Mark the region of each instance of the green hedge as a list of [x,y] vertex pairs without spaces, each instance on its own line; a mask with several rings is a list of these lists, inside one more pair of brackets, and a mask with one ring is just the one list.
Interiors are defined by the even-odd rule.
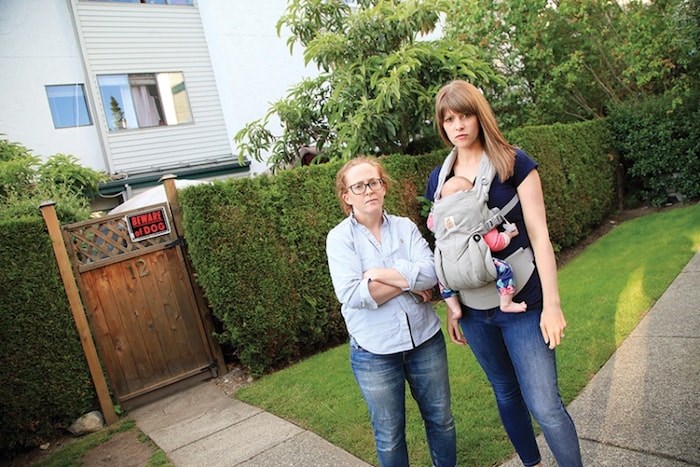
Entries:
[[0,221],[0,282],[6,292],[0,295],[0,395],[0,449],[4,452],[38,445],[60,433],[82,414],[99,407],[88,368],[56,263],[50,239],[41,218]]
[[695,199],[700,198],[700,103],[700,89],[694,89],[686,95],[678,95],[674,91],[661,96],[650,97],[641,102],[629,102],[620,104],[612,108],[608,119],[612,133],[611,141],[624,163],[628,180],[626,188],[629,204],[646,204],[661,205],[668,201],[669,197]]
[[[334,179],[341,162],[294,169],[276,175],[234,180],[192,187],[180,192],[187,242],[198,277],[215,314],[226,330],[219,338],[230,343],[243,364],[256,375],[288,364],[344,340],[346,334],[328,272],[325,250],[325,234],[344,217],[334,195]],[[511,132],[508,137],[539,161],[550,222],[550,234],[557,247],[571,246],[581,240],[616,207],[615,159],[608,147],[609,140],[605,121],[531,128]],[[428,174],[446,156],[447,150],[424,156],[391,155],[382,159],[391,177],[398,182],[387,198],[387,211],[411,217],[423,228],[418,195],[423,195]]]
[[550,236],[557,250],[575,245],[617,207],[618,192],[616,173],[619,164],[617,156],[611,147],[611,137],[606,121],[598,120],[566,125],[560,124],[525,128],[511,131],[507,136],[511,142],[521,147],[540,163],[539,172],[542,182],[547,213]]
[[[340,162],[288,170],[274,176],[262,176],[196,186],[179,191],[190,254],[212,309],[225,329],[218,338],[231,344],[241,362],[254,374],[268,372],[346,340],[345,328],[331,284],[325,254],[325,236],[344,216],[334,194],[334,181]],[[92,383],[43,221],[37,216],[16,221],[0,215],[0,278],[7,292],[0,297],[0,405],[0,447],[4,451],[41,444],[85,412],[98,408]],[[615,208],[615,157],[611,155],[605,121],[531,128],[510,132],[507,137],[539,161],[552,240],[558,248],[574,245]],[[391,176],[397,183],[385,202],[390,212],[411,217],[427,235],[417,197],[423,194],[428,174],[447,154],[446,149],[424,156],[393,155],[382,158]],[[75,216],[60,212],[63,223],[75,221]]]

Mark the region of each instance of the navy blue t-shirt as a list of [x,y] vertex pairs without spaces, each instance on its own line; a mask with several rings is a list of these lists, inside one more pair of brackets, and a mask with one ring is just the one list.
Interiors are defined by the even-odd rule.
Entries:
[[[497,207],[501,208],[507,204],[517,192],[517,188],[532,170],[536,169],[538,165],[527,153],[520,149],[516,149],[514,174],[503,183],[497,174],[490,187],[488,204],[490,208]],[[524,220],[521,206],[519,201],[506,217],[509,222],[516,224],[519,234],[512,238],[509,246],[498,252],[492,252],[492,256],[500,259],[504,259],[520,247],[529,247],[530,243]],[[541,309],[542,305],[542,294],[540,280],[536,268],[526,286],[514,298],[515,303],[525,301],[530,309],[534,308]],[[439,174],[441,166],[437,166],[429,176],[425,196],[429,201],[434,201],[435,191],[437,189]],[[454,173],[450,173],[448,178],[452,177]]]

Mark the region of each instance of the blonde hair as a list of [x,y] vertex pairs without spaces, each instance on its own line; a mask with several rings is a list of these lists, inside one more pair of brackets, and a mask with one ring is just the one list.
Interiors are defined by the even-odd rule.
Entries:
[[352,207],[343,200],[343,195],[348,189],[348,185],[345,176],[350,169],[359,165],[368,164],[376,168],[377,168],[380,178],[384,180],[384,187],[387,193],[388,193],[392,181],[383,165],[381,163],[376,157],[370,156],[358,156],[345,163],[337,172],[335,184],[336,188],[336,195],[339,201],[341,207],[347,216],[352,211]]
[[513,174],[515,161],[515,148],[506,141],[499,128],[494,114],[488,102],[481,92],[474,85],[462,80],[454,80],[441,88],[437,95],[435,105],[435,123],[439,134],[444,143],[449,147],[453,147],[443,127],[444,118],[447,111],[463,114],[468,116],[475,115],[479,123],[479,137],[486,153],[498,173],[500,180],[504,181]]

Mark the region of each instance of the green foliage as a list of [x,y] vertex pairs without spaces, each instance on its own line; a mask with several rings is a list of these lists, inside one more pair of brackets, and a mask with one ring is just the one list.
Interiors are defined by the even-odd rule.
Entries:
[[[491,69],[480,59],[476,47],[457,41],[418,40],[434,29],[440,14],[446,11],[448,2],[437,0],[414,2],[391,0],[371,0],[359,2],[357,9],[351,9],[343,1],[292,0],[278,24],[278,31],[285,26],[292,32],[288,42],[291,49],[296,43],[304,46],[305,60],[316,64],[321,72],[316,78],[304,80],[292,89],[286,98],[273,103],[265,117],[248,124],[234,136],[241,157],[249,155],[260,161],[264,152],[270,151],[268,162],[275,169],[292,164],[299,159],[298,151],[303,146],[312,146],[321,151],[324,160],[348,159],[359,154],[417,154],[435,146],[438,140],[432,124],[433,101],[439,87],[458,76],[482,84],[497,79]],[[268,128],[271,118],[276,115],[284,127],[281,135],[273,134]]]
[[44,194],[35,194],[31,196],[14,196],[6,198],[6,204],[0,203],[0,221],[16,219],[33,219],[40,218],[40,211],[39,207],[41,203],[48,200],[53,200],[57,202],[55,206],[58,219],[63,223],[68,223],[80,221],[88,218],[90,214],[90,208],[89,203],[86,198],[72,193],[60,192],[56,191],[51,197]]
[[58,153],[49,158],[44,164],[39,167],[37,173],[40,183],[45,190],[49,191],[55,186],[63,187],[69,193],[73,193],[86,196],[95,194],[100,183],[107,180],[107,175],[94,170],[80,165],[80,161],[73,155]]
[[53,249],[40,214],[39,205],[46,200],[55,200],[58,218],[64,223],[87,219],[90,213],[87,192],[95,190],[103,175],[81,166],[73,156],[57,154],[44,163],[28,149],[20,144],[0,138],[0,256],[3,266],[0,281],[9,293],[0,296],[0,341],[4,343],[0,350],[0,401],[0,447],[3,451],[39,445],[68,426],[74,419],[95,407],[94,389],[56,265]]
[[[325,253],[326,233],[344,217],[335,195],[334,179],[341,161],[283,171],[275,176],[263,176],[189,187],[179,192],[189,250],[201,284],[217,318],[224,324],[219,339],[230,344],[239,360],[255,374],[272,371],[346,340],[346,331],[331,284]],[[0,378],[8,383],[0,385],[0,419],[4,449],[36,445],[81,414],[95,407],[94,391],[56,267],[50,243],[40,218],[23,215],[20,220],[0,216],[0,261],[4,266],[0,278],[11,293],[0,296]],[[520,129],[507,135],[509,140],[521,146],[540,162],[552,242],[561,246],[573,245],[581,239],[614,208],[616,159],[611,154],[604,120],[580,124]],[[422,156],[389,155],[381,158],[395,182],[385,201],[388,212],[411,217],[428,236],[418,197],[424,193],[428,175],[447,155],[447,148]],[[79,220],[75,213],[64,212],[65,219]]]
[[610,144],[611,136],[605,120],[601,119],[577,124],[541,126],[524,128],[511,131],[507,135],[509,141],[521,147],[540,163],[538,171],[542,180],[550,236],[556,249],[571,247],[584,238],[603,219],[617,208],[617,188],[616,171],[618,159]]
[[626,103],[613,107],[608,118],[612,132],[615,148],[621,155],[627,175],[629,192],[644,202],[660,205],[666,202],[671,194],[675,193],[676,197],[696,199],[700,196],[700,128],[697,123],[700,119],[700,91],[694,90],[683,97],[671,92],[659,97],[651,97],[640,103]]
[[[378,0],[359,1],[355,10],[341,1],[291,0],[277,27],[290,30],[288,46],[303,45],[306,62],[315,64],[321,73],[294,86],[285,98],[273,103],[263,117],[247,124],[234,137],[240,157],[249,156],[261,161],[268,152],[273,170],[294,164],[299,158],[299,149],[308,145],[321,151],[320,161],[352,158],[358,154],[421,154],[440,146],[432,122],[433,97],[440,86],[454,78],[468,79],[485,91],[504,129],[533,125],[573,122],[605,117],[610,106],[669,91],[683,93],[697,88],[697,78],[700,72],[698,3],[684,0],[613,2],[598,0],[555,2],[468,0],[462,2]],[[422,34],[432,31],[441,15],[447,19],[444,37],[437,40],[420,40]],[[268,129],[275,116],[282,122],[281,135]]]
[[684,0],[670,0],[649,2],[633,1],[624,3],[601,0],[588,0],[549,2],[481,0],[454,2],[447,21],[446,36],[466,43],[478,45],[481,59],[494,64],[505,81],[491,82],[485,90],[504,128],[538,124],[562,123],[605,116],[608,103],[618,103],[641,96],[660,94],[672,87],[687,89],[691,87],[692,76],[698,74],[698,3]]
[[0,282],[8,292],[0,295],[0,381],[0,451],[11,451],[16,448],[37,446],[64,430],[79,416],[98,407],[91,378],[56,264],[51,242],[41,219],[28,220],[0,220],[0,256],[3,266],[0,270]]
[[41,158],[32,154],[30,150],[18,143],[11,142],[5,139],[0,139],[0,219],[14,219],[22,217],[37,217],[39,213],[38,207],[43,201],[52,200],[57,203],[57,214],[62,221],[70,222],[88,217],[90,213],[88,196],[97,191],[97,185],[107,179],[106,174],[81,166],[79,160],[74,156],[60,153],[52,156],[42,164]]
[[0,203],[9,197],[16,196],[20,196],[26,193],[34,191],[34,177],[36,172],[36,168],[40,165],[40,158],[31,154],[31,151],[25,147],[17,143],[12,143],[5,139],[0,139]]
[[112,121],[115,128],[125,128],[125,116],[123,111],[119,103],[114,96],[110,96],[110,107],[112,114]]
[[327,166],[313,166],[277,178],[261,177],[186,189],[180,194],[190,253],[215,314],[225,325],[226,331],[221,337],[231,342],[241,361],[256,373],[285,364],[313,352],[335,338],[342,329],[342,322],[337,310],[332,314],[332,296],[323,286],[328,286],[328,274],[324,256],[324,234],[341,213],[332,198],[318,197],[318,193],[332,193],[332,178],[322,176],[329,171]]
[[[181,191],[180,198],[189,250],[200,282],[216,316],[225,327],[219,338],[230,343],[240,361],[254,373],[259,374],[284,366],[342,341],[346,338],[344,325],[330,279],[325,251],[325,235],[344,217],[335,195],[334,178],[343,161],[285,170],[278,174],[191,187]],[[616,159],[609,151],[605,121],[595,121],[575,125],[522,129],[508,136],[540,161],[553,242],[562,247],[570,246],[584,238],[616,205],[615,173]],[[386,211],[412,218],[429,239],[418,197],[424,193],[428,175],[432,169],[440,164],[447,153],[445,149],[423,156],[389,155],[381,159],[395,183],[386,198]]]

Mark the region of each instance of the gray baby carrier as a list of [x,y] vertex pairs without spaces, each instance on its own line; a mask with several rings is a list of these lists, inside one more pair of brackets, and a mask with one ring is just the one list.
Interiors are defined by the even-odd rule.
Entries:
[[[516,194],[502,209],[495,208],[489,209],[487,203],[490,186],[496,174],[493,166],[485,153],[482,157],[473,189],[465,192],[459,192],[442,199],[440,195],[447,176],[451,172],[457,153],[453,150],[441,167],[432,210],[434,223],[436,272],[441,284],[455,291],[459,291],[462,303],[481,309],[497,307],[499,303],[499,298],[493,282],[497,277],[497,273],[490,250],[483,237],[490,230],[508,221],[504,218],[519,201]],[[513,267],[516,278],[516,292],[524,285],[534,269],[531,250],[520,248],[505,260]]]

